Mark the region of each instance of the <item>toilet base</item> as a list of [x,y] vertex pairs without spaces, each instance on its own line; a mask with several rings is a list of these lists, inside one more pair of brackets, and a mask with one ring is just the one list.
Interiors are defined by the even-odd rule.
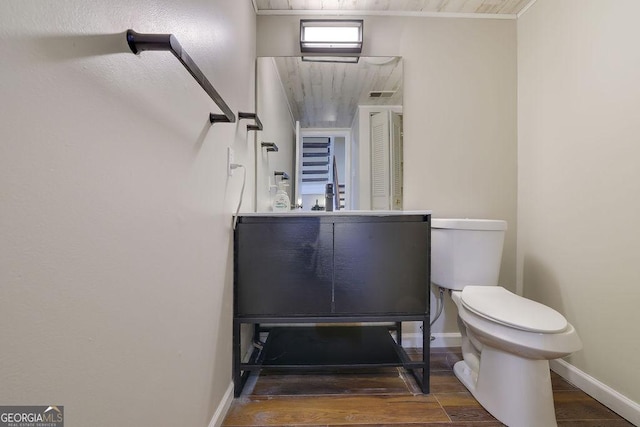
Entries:
[[557,427],[548,361],[527,359],[484,345],[481,352],[479,373],[472,370],[465,361],[460,361],[455,364],[454,371],[457,378],[461,381],[484,408],[500,421],[510,427]]

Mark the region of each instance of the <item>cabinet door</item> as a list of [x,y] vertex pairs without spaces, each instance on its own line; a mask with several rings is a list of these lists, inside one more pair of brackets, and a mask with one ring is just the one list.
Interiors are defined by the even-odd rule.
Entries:
[[351,223],[336,223],[334,243],[335,253],[334,263],[335,275],[335,313],[376,314],[424,314],[428,310],[430,234],[428,222],[355,222]]
[[239,223],[236,232],[236,315],[268,315],[279,316],[321,314],[327,314],[331,312],[333,266],[332,259],[333,229],[330,223],[320,223],[316,218]]

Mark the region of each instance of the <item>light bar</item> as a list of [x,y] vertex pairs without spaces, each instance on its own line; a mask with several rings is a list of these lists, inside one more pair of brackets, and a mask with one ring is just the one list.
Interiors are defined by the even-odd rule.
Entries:
[[313,62],[334,63],[352,63],[356,64],[359,60],[359,56],[318,56],[312,55],[314,56],[302,56],[302,61],[307,62]]
[[302,53],[334,54],[360,54],[362,50],[363,28],[363,20],[300,20],[300,47]]

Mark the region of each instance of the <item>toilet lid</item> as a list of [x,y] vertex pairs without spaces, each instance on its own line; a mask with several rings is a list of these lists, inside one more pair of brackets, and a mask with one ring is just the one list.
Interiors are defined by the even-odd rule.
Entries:
[[465,308],[481,316],[517,329],[534,332],[547,333],[556,333],[564,330],[567,326],[567,321],[562,315],[553,309],[537,302],[521,297],[499,286],[466,286],[461,293],[461,300]]

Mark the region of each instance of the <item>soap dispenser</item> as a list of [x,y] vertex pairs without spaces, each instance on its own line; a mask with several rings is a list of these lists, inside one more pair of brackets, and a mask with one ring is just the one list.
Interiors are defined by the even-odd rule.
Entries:
[[287,192],[285,187],[288,186],[287,180],[283,179],[278,183],[278,189],[274,197],[273,204],[273,212],[286,212],[290,210],[290,200]]

